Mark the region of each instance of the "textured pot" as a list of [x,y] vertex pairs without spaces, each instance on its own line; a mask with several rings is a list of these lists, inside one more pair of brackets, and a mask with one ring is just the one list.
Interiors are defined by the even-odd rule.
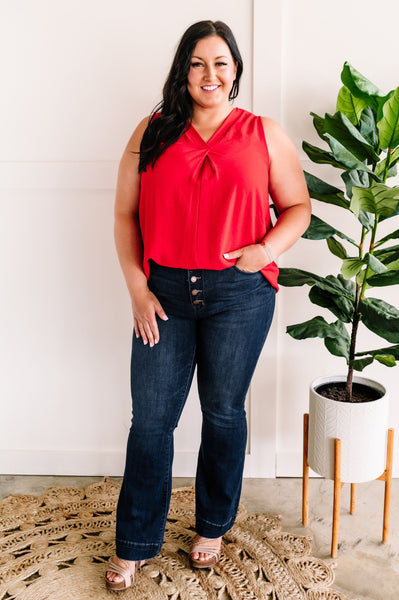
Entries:
[[354,382],[362,384],[377,390],[384,395],[379,399],[362,403],[352,403],[342,402],[325,398],[315,391],[319,387],[324,384],[346,381],[346,376],[332,376],[315,379],[310,386],[309,419],[308,462],[311,469],[325,478],[334,479],[334,440],[338,437],[341,441],[341,481],[347,483],[356,483],[374,480],[384,473],[386,466],[386,445],[388,425],[388,396],[384,387],[375,381],[360,377],[354,377]]

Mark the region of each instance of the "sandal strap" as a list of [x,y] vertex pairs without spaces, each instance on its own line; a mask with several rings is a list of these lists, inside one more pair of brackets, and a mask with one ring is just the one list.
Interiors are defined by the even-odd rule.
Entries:
[[134,578],[134,573],[131,572],[128,564],[124,561],[125,567],[122,566],[113,562],[110,563],[108,567],[108,571],[115,573],[122,576],[124,580],[125,584],[126,587],[130,586],[132,582],[133,576]]
[[195,552],[202,553],[210,554],[212,556],[218,558],[220,553],[220,547],[218,548],[213,547],[206,544],[206,541],[201,542],[201,541],[197,542],[196,542],[191,546],[190,553],[191,554]]

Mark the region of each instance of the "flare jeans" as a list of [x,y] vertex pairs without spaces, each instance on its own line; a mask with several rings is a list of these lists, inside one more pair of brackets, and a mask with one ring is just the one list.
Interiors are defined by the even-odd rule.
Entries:
[[235,520],[240,497],[247,437],[245,398],[257,362],[271,324],[275,301],[275,290],[260,272],[246,273],[233,266],[223,270],[189,270],[160,266],[152,261],[148,285],[159,300],[168,317],[167,322],[157,318],[160,335],[159,343],[151,348],[133,335],[131,367],[131,384],[133,415],[127,446],[125,471],[117,508],[116,549],[118,557],[127,560],[148,559],[158,554],[162,546],[171,493],[173,450],[173,435],[190,389],[195,367],[202,414],[202,426],[196,476],[196,530],[199,535],[210,538],[220,537],[231,528]]

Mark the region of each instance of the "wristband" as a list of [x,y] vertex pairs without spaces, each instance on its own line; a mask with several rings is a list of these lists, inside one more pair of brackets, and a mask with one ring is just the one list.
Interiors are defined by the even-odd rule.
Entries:
[[261,244],[262,246],[265,250],[271,262],[275,262],[275,264],[277,260],[271,247],[267,242],[262,242]]

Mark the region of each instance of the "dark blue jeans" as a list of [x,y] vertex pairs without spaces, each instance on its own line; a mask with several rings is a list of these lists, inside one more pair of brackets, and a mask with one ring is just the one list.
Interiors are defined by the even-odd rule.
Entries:
[[188,270],[165,267],[152,263],[148,286],[159,299],[169,319],[165,321],[158,319],[160,342],[151,348],[133,335],[131,370],[131,384],[133,407],[133,418],[128,440],[125,471],[117,510],[116,549],[118,557],[127,560],[147,559],[156,555],[161,549],[170,499],[173,452],[173,434],[184,406],[196,366],[198,386],[203,420],[196,478],[196,532],[211,539],[221,536],[232,527],[236,516],[241,490],[247,435],[245,397],[259,356],[271,324],[275,301],[275,290],[260,273],[248,274],[234,266],[223,270]]

